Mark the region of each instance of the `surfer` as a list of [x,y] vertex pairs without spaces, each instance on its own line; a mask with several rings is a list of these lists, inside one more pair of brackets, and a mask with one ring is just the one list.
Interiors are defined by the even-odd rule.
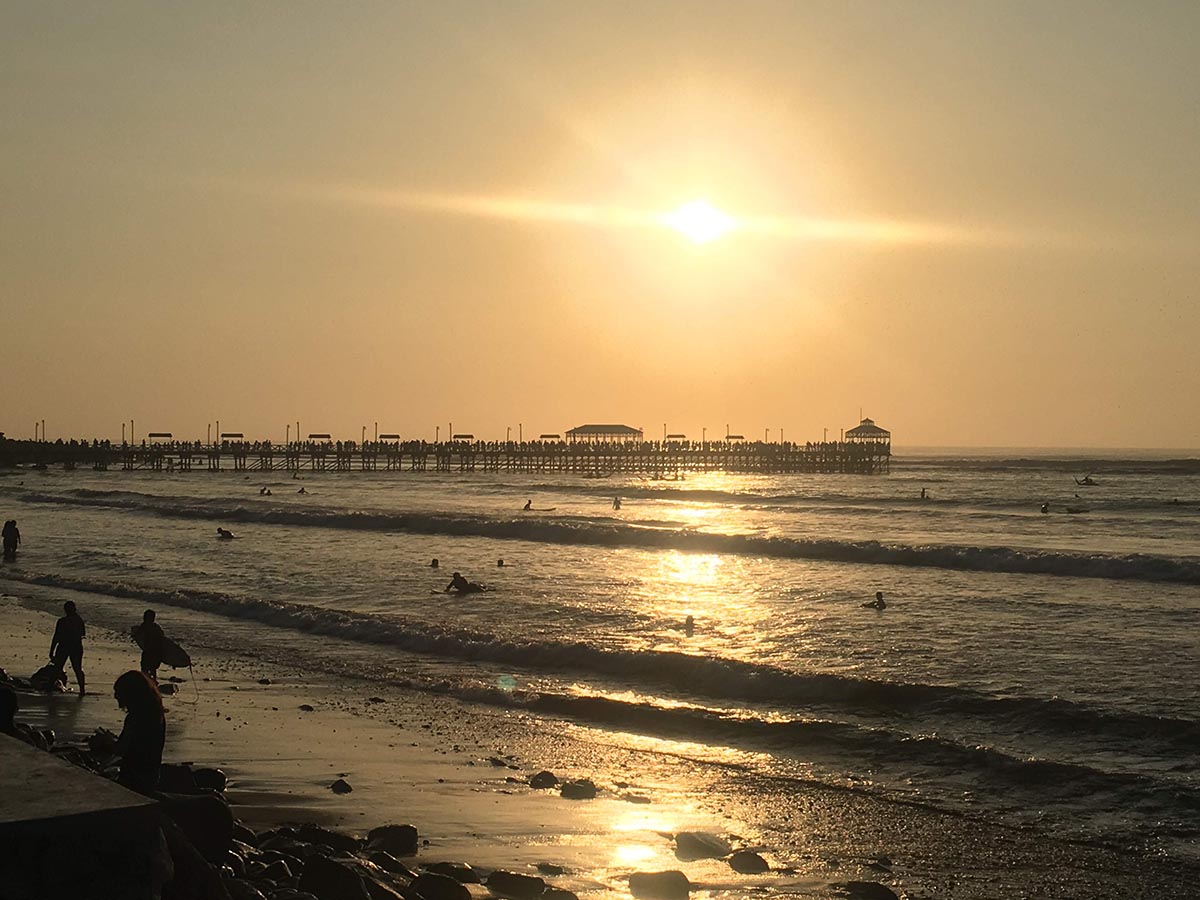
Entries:
[[219,539],[226,540],[231,540],[235,538],[232,532],[219,526],[216,530]]
[[65,615],[57,621],[50,648],[49,656],[55,667],[64,672],[63,679],[65,683],[65,663],[69,658],[76,679],[80,697],[85,694],[85,675],[82,669],[82,657],[83,653],[82,640],[85,635],[85,625],[77,610],[75,602],[67,600],[63,607]]
[[1081,479],[1077,478],[1074,479],[1077,485],[1086,486],[1095,486],[1096,482],[1092,478],[1090,472]]
[[301,486],[297,492],[297,494],[306,494],[308,493],[305,488],[304,486]]
[[875,600],[869,603],[863,604],[863,608],[870,608],[878,610],[885,610],[887,605],[882,591],[878,591],[875,596]]
[[434,558],[431,560],[430,567],[434,569],[439,568],[440,563],[438,558]]
[[449,592],[453,591],[459,594],[468,594],[485,591],[485,589],[482,585],[468,580],[458,572],[454,572],[450,583],[447,587],[444,592]]
[[1048,514],[1050,510],[1048,503],[1042,503],[1040,510],[1042,514]]
[[524,511],[528,511],[532,510],[532,499],[527,499],[526,503],[523,508]]
[[156,615],[154,610],[148,609],[144,612],[142,624],[137,628],[134,636],[142,649],[140,668],[143,673],[156,682],[156,675],[157,669],[163,662],[165,636],[161,628],[155,621]]

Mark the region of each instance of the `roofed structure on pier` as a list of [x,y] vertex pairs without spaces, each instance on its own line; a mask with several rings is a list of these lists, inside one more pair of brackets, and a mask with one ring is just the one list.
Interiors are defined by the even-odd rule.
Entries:
[[573,442],[579,441],[592,442],[608,442],[643,441],[643,431],[626,425],[614,424],[585,424],[571,429],[566,432],[567,439]]
[[890,442],[890,432],[876,425],[871,418],[863,418],[858,426],[848,430],[845,434],[845,440],[851,442],[860,442],[883,443]]

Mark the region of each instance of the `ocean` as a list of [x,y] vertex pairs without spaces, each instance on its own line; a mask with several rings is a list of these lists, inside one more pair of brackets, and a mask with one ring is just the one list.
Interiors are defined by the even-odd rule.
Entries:
[[[901,452],[885,477],[692,474],[680,480],[517,473],[303,473],[300,481],[285,474],[16,471],[0,476],[0,508],[22,528],[19,558],[0,567],[0,592],[43,599],[83,595],[88,621],[126,630],[149,605],[196,657],[207,648],[281,661],[344,682],[348,693],[391,684],[628,734],[668,737],[699,760],[733,759],[766,776],[830,785],[1077,839],[1195,862],[1200,856],[1200,459],[1167,453],[1055,454],[1035,451]],[[454,570],[488,589],[466,597],[443,592]],[[888,608],[865,608],[880,590]],[[234,531],[235,541],[217,540],[218,526]]]

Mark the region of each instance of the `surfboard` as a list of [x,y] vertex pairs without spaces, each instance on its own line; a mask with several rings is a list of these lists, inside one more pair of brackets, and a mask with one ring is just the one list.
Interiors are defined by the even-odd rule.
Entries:
[[[163,664],[175,668],[188,668],[191,664],[190,655],[169,637],[163,636]],[[141,624],[131,627],[131,636],[140,649],[144,649],[141,634]]]

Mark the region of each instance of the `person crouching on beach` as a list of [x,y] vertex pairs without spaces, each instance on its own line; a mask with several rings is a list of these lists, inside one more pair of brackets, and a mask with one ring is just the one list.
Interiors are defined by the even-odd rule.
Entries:
[[64,616],[57,621],[49,652],[50,658],[57,668],[64,671],[65,661],[70,660],[76,679],[80,696],[85,695],[85,675],[82,669],[83,646],[82,641],[85,635],[85,624],[78,612],[74,602],[69,600],[64,603]]
[[139,793],[148,794],[157,789],[165,738],[165,717],[161,696],[155,684],[145,673],[131,670],[120,676],[114,684],[114,695],[120,708],[126,711],[123,730],[109,751],[121,758],[117,782]]

